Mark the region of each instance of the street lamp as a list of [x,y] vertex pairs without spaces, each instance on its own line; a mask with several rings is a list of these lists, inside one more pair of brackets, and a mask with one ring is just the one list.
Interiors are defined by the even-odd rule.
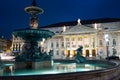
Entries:
[[107,57],[109,57],[109,35],[107,34],[105,34],[104,38],[105,36],[106,46]]
[[94,30],[95,28],[97,32],[96,33],[96,51],[98,55],[98,33],[99,29],[98,28],[98,24],[95,23],[94,26]]

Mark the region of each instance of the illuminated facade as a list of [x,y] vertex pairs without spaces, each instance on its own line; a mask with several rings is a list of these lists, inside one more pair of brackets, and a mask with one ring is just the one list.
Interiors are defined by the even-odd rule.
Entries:
[[5,38],[0,38],[0,52],[2,52],[6,51],[7,47],[7,40],[3,39]]
[[22,51],[22,47],[24,43],[24,40],[23,39],[18,37],[12,36],[12,43],[11,50],[14,52],[21,52]]
[[49,45],[50,46],[46,45],[50,48],[54,50],[54,58],[59,59],[74,59],[76,54],[76,51],[75,51],[79,46],[83,46],[83,56],[87,57],[88,58],[100,58],[100,57],[104,58],[108,56],[115,55],[120,56],[120,49],[119,51],[120,45],[120,22],[118,21],[99,23],[101,22],[97,23],[86,24],[82,25],[78,19],[78,23],[76,25],[70,26],[62,26],[56,27],[58,26],[48,27],[44,27],[44,29],[50,30],[55,32],[57,34],[49,41]]
[[0,38],[0,51],[1,53],[5,52],[10,53],[11,52],[10,48],[12,43],[11,41],[4,38]]
[[[51,38],[46,40],[43,42],[38,42],[39,45],[42,45],[44,51],[48,51],[52,49],[54,52],[54,59],[74,59],[76,54],[76,51],[75,51],[79,46],[83,46],[83,56],[84,56],[88,58],[92,57],[93,58],[97,58],[101,56],[103,58],[108,57],[106,56],[116,55],[120,56],[120,49],[119,51],[120,45],[120,23],[119,21],[115,21],[101,22],[96,22],[82,25],[80,22],[80,20],[77,21],[79,22],[73,25],[52,26],[42,27],[42,29],[53,31],[56,35]],[[18,50],[19,51],[23,50],[21,48],[21,45],[22,47],[24,41],[22,41],[22,39],[17,38],[13,36],[12,49],[14,51]]]

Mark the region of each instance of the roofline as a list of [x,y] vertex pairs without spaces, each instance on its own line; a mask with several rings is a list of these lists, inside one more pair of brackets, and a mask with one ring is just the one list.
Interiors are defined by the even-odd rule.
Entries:
[[[100,19],[95,19],[85,20],[81,20],[81,24],[85,25],[86,24],[91,24],[98,23],[102,23],[115,22],[119,22],[120,20],[120,18],[98,18]],[[62,22],[49,25],[40,27],[41,28],[50,28],[55,27],[68,26],[74,26],[78,24],[78,22],[76,21],[71,21],[67,22]]]

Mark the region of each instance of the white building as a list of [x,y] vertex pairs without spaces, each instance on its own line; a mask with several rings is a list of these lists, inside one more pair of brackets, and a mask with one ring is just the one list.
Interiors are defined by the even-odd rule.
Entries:
[[[78,23],[74,24],[64,24],[55,26],[55,25],[43,27],[41,28],[44,29],[49,30],[55,32],[53,33],[57,34],[50,39],[45,40],[45,41],[46,42],[42,43],[42,47],[44,47],[44,50],[48,52],[48,51],[52,49],[54,52],[54,59],[74,59],[75,55],[76,55],[76,51],[75,51],[79,46],[83,46],[83,56],[87,57],[91,57],[95,58],[101,56],[102,56],[102,58],[113,55],[113,52],[115,56],[116,55],[120,56],[120,24],[120,20],[114,19],[108,19],[108,21],[104,21],[104,18],[102,22],[102,19],[100,22],[100,20],[93,22],[88,21],[84,22],[83,20],[84,24],[83,26],[80,22],[80,20],[78,20]],[[13,36],[12,49],[13,51],[19,49],[17,50],[21,51],[21,46],[22,48],[23,43],[22,39],[14,37],[14,34]],[[39,43],[40,46],[41,44],[41,42],[37,42]],[[87,22],[89,23],[86,23]]]

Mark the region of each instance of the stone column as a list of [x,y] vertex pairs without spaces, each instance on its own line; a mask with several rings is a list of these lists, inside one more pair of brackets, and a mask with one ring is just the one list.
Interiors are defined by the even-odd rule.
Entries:
[[118,32],[117,40],[116,44],[117,42],[116,46],[117,44],[117,53],[120,58],[120,32]]
[[67,37],[63,36],[64,44],[64,52],[65,56],[63,57],[66,57],[66,48],[67,50],[66,45],[66,38]]
[[96,32],[95,35],[95,46],[96,52],[98,55],[98,32]]
[[85,50],[84,39],[84,35],[82,33],[81,37],[82,35],[82,40],[83,52],[83,56],[86,56]]
[[91,34],[88,35],[89,41],[89,47],[90,57],[92,57],[92,52],[91,41]]
[[76,35],[76,50],[78,47],[78,35]]
[[71,35],[69,41],[70,39],[70,56],[68,57],[72,57],[72,37]]

